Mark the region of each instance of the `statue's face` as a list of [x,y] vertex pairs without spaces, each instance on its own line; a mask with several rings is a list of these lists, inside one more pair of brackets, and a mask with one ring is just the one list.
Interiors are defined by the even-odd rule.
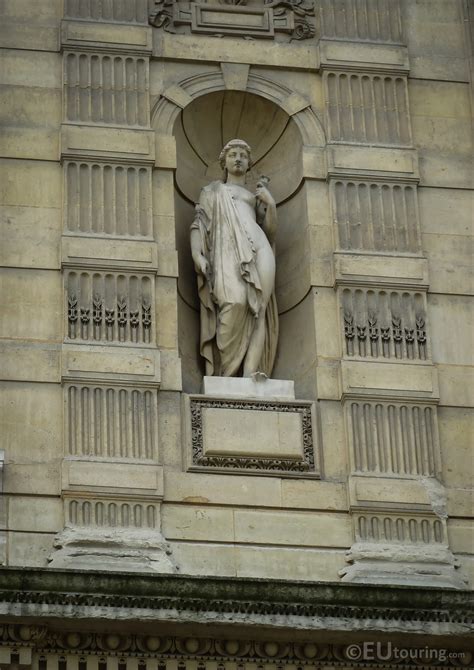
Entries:
[[225,158],[225,167],[230,174],[235,175],[241,175],[247,173],[249,166],[249,156],[247,150],[243,147],[236,146],[230,148],[227,152]]

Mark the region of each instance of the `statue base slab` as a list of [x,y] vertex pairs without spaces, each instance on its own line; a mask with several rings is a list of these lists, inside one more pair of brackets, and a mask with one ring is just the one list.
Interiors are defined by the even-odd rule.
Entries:
[[209,396],[227,398],[252,398],[270,400],[295,400],[294,382],[289,380],[270,379],[262,373],[257,373],[249,377],[228,377],[206,376],[203,379],[203,391],[204,395]]

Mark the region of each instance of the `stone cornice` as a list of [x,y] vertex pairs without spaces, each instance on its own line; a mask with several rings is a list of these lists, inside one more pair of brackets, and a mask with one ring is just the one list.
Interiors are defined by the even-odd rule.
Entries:
[[202,577],[178,575],[149,575],[130,573],[106,573],[24,568],[0,568],[0,615],[37,617],[56,616],[80,618],[99,618],[112,608],[121,620],[178,621],[202,621],[202,615],[211,615],[214,623],[244,623],[282,627],[292,626],[301,630],[361,630],[367,626],[378,631],[428,632],[435,635],[448,633],[465,634],[472,630],[474,605],[472,592],[454,590],[348,584],[296,582],[257,579]]

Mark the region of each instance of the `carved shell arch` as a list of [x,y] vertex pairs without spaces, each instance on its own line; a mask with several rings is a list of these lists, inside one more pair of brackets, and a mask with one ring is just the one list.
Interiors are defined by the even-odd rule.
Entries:
[[300,131],[303,144],[308,145],[322,147],[326,146],[326,136],[322,125],[308,100],[276,81],[260,75],[249,73],[245,88],[231,89],[226,86],[222,70],[218,68],[213,72],[201,72],[170,86],[153,103],[151,113],[151,125],[159,133],[165,135],[171,135],[175,121],[181,110],[198,97],[214,92],[229,90],[245,90],[267,99],[275,103],[288,113],[294,120]]
[[217,160],[221,147],[232,137],[241,136],[252,145],[254,166],[246,182],[251,189],[261,174],[269,175],[272,182],[271,189],[278,202],[288,199],[299,187],[303,177],[301,156],[304,145],[324,147],[326,143],[324,131],[308,100],[277,81],[248,70],[245,66],[236,66],[230,81],[227,77],[226,64],[209,71],[201,72],[168,87],[154,105],[152,111],[152,125],[159,135],[175,136],[179,156],[176,177],[179,189],[189,201],[196,201],[201,187],[213,180],[221,178],[222,173]]

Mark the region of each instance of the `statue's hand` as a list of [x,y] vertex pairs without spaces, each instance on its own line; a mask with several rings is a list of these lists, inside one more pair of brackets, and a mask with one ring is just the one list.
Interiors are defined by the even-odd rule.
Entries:
[[263,203],[268,206],[275,206],[275,201],[273,197],[269,191],[265,186],[258,184],[256,190],[256,194],[257,200]]
[[208,281],[210,278],[210,266],[208,261],[204,255],[202,253],[195,262],[196,270],[204,276]]

